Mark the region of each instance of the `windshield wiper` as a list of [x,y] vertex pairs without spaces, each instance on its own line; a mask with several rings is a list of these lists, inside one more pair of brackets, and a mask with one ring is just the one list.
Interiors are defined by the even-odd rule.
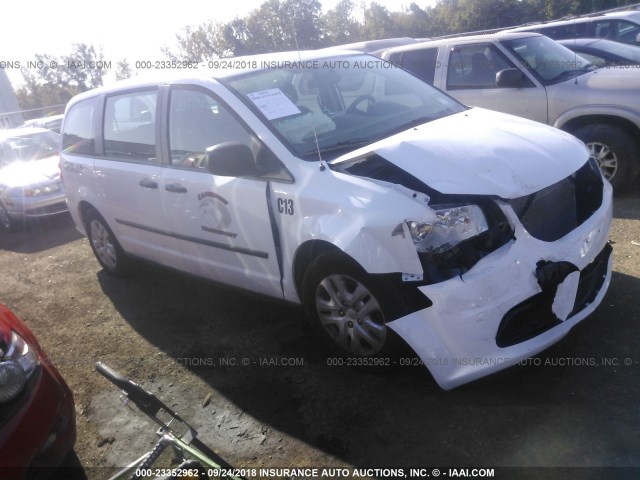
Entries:
[[[337,151],[348,150],[353,150],[370,144],[378,140],[379,138],[357,138],[343,141],[342,141],[332,145],[325,147],[319,149],[321,155],[328,153],[333,153]],[[306,152],[302,156],[306,158],[319,155],[317,149]]]
[[591,63],[587,63],[583,68],[577,69],[566,70],[557,75],[548,81],[553,83],[565,78],[568,79],[581,74],[586,73],[595,69],[595,66]]
[[[412,128],[434,120],[437,118],[441,118],[441,116],[423,116],[410,121],[399,126],[391,130],[386,131],[382,134],[374,137],[360,138],[356,138],[343,141],[337,143],[326,147],[320,148],[320,154],[334,153],[338,151],[349,150],[353,150],[370,144],[396,134],[408,130]],[[317,157],[318,153],[317,149],[303,154],[303,158],[307,158],[315,156]]]

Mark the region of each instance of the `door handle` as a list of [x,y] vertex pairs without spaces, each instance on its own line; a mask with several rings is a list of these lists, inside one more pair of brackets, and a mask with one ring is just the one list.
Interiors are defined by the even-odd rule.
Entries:
[[186,193],[188,189],[184,187],[179,184],[168,184],[166,185],[165,186],[165,190],[166,190],[173,193]]
[[145,188],[151,189],[155,189],[159,188],[157,182],[145,178],[145,179],[140,180],[139,185]]

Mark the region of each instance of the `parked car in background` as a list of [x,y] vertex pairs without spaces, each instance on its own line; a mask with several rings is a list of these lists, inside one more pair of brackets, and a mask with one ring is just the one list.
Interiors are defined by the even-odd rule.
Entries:
[[626,44],[604,39],[583,38],[560,40],[557,42],[577,53],[583,58],[600,68],[603,67],[612,67],[635,68],[640,70],[640,46]]
[[39,118],[26,121],[23,125],[17,128],[42,128],[53,131],[59,134],[63,119],[64,115],[60,114],[61,115],[54,115],[46,117]]
[[623,11],[584,16],[575,18],[528,25],[508,30],[512,32],[533,32],[543,34],[555,40],[575,38],[601,38],[631,44],[640,44],[640,11]]
[[358,365],[391,365],[394,350],[408,343],[442,387],[448,389],[508,367],[558,341],[600,304],[611,277],[611,248],[608,243],[613,193],[582,141],[558,129],[510,115],[465,106],[407,72],[373,56],[354,52],[317,50],[231,59],[219,70],[197,74],[127,81],[81,94],[68,103],[62,130],[61,166],[71,214],[79,231],[85,234],[104,271],[117,276],[128,272],[132,256],[303,306],[313,330],[334,352]]
[[364,53],[374,54],[389,48],[410,44],[418,43],[424,40],[406,37],[399,37],[395,38],[390,38],[357,42],[324,48],[325,51],[340,50],[353,50]]
[[27,326],[5,306],[0,305],[0,479],[45,478],[48,470],[59,465],[73,448],[76,436],[75,412],[72,392],[48,358]]
[[502,33],[442,39],[387,49],[380,56],[412,72],[428,83],[437,87],[467,105],[477,106],[520,116],[551,125],[573,134],[585,142],[604,175],[619,192],[630,188],[640,173],[640,69],[597,69],[587,60],[540,33]]
[[31,128],[0,130],[0,228],[8,230],[20,225],[27,218],[47,216],[67,211],[66,199],[62,182],[60,178],[59,160],[60,136],[54,132],[45,129]]

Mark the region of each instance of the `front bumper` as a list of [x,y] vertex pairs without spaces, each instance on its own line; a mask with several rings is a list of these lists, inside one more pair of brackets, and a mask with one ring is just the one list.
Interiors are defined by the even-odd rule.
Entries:
[[[611,278],[611,258],[606,251],[612,216],[612,187],[605,181],[602,205],[591,217],[573,231],[554,242],[541,241],[529,235],[510,208],[503,209],[515,229],[515,239],[481,260],[467,273],[440,283],[418,287],[421,292],[433,302],[432,306],[390,322],[388,326],[398,333],[415,351],[441,387],[447,390],[506,368],[538,353],[564,337],[572,327],[594,311],[605,295]],[[509,327],[517,334],[508,341],[504,341],[505,320],[518,315],[514,310],[544,292],[537,276],[541,260],[548,262],[569,262],[576,271],[568,274],[553,286],[552,297],[546,306],[547,314],[555,319],[554,325],[539,325],[533,337],[525,335],[524,340],[513,342],[517,338],[518,325]],[[519,315],[517,321],[526,321],[526,309],[523,315]]]
[[13,197],[4,202],[6,208],[9,215],[12,219],[17,220],[27,217],[42,217],[59,214],[68,211],[65,194],[63,192],[50,195],[35,197]]
[[9,423],[3,426],[0,432],[0,442],[1,446],[0,462],[4,467],[8,478],[43,478],[54,468],[58,466],[72,449],[76,439],[75,411],[73,394],[56,369],[45,357],[32,387],[23,400],[24,404]]

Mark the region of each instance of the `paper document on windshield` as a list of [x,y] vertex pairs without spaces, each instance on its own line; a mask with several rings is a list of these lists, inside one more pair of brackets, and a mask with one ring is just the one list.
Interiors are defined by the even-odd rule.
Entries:
[[267,118],[269,120],[277,119],[301,113],[298,107],[278,88],[271,89],[258,92],[248,93],[247,95]]

